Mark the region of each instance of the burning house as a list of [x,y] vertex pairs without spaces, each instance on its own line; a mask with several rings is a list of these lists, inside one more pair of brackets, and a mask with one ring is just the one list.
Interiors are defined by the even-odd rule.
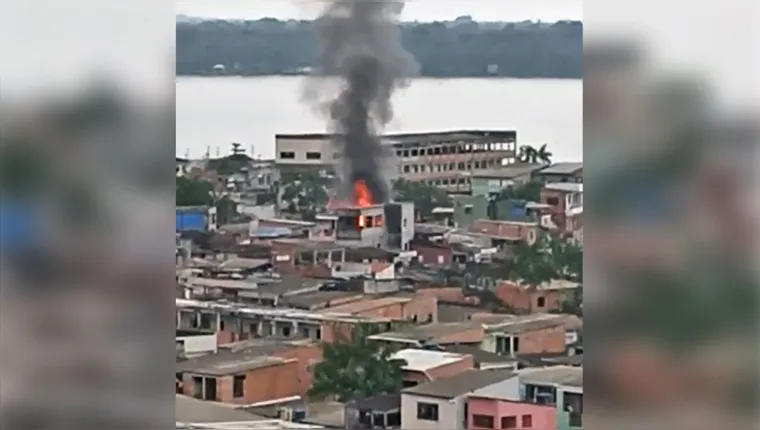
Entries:
[[354,196],[351,202],[333,202],[331,206],[331,213],[317,216],[319,239],[340,242],[351,246],[364,247],[377,247],[396,250],[409,250],[410,243],[414,236],[414,204],[409,202],[398,202],[375,203],[371,194],[362,181],[358,181],[354,188]]

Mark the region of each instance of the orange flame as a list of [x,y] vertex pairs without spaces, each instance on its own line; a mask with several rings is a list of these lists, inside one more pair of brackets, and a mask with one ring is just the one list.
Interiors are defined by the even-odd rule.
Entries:
[[359,180],[354,183],[353,189],[354,193],[354,204],[361,207],[365,207],[370,206],[374,203],[369,189],[366,184],[366,182],[362,180]]

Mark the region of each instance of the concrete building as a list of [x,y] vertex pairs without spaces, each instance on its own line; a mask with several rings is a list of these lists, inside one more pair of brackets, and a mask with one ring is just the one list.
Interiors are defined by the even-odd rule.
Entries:
[[[383,136],[389,147],[389,152],[395,154],[395,163],[398,177],[414,181],[425,181],[453,192],[470,192],[470,174],[482,170],[490,169],[515,162],[515,154],[517,143],[516,132],[503,130],[459,130],[442,132],[394,134]],[[281,167],[298,167],[309,166],[328,169],[333,166],[340,156],[330,140],[331,136],[327,134],[277,134],[275,138],[276,164]]]
[[[545,185],[541,192],[541,202],[549,207],[548,212],[553,222],[562,234],[573,235],[578,231],[582,232],[583,200],[583,183],[551,183]],[[582,242],[582,235],[581,233],[580,239]]]
[[583,427],[583,367],[563,366],[553,366],[551,367],[525,369],[520,372],[521,400],[554,407],[557,418],[557,429],[562,430],[579,429]]
[[536,177],[546,183],[583,183],[583,162],[561,162],[559,163],[555,163],[536,172]]
[[408,250],[415,233],[414,212],[414,204],[409,202],[400,202],[381,205],[362,206],[351,206],[335,208],[330,214],[321,214],[317,216],[317,227],[311,237],[315,240],[340,243],[348,246],[365,247],[373,247],[400,250]]
[[489,196],[496,195],[503,189],[511,186],[516,187],[521,185],[529,181],[534,173],[540,170],[543,166],[535,164],[522,164],[517,164],[478,171],[473,173],[471,177],[471,191],[472,195],[476,195]]
[[497,369],[495,370],[471,370],[406,389],[402,390],[401,403],[401,428],[406,429],[431,430],[435,429],[460,430],[467,428],[467,395],[478,389],[494,385],[507,385],[517,392],[519,383],[517,375],[509,370]]
[[516,397],[496,393],[490,394],[485,390],[478,390],[468,397],[467,401],[468,411],[467,421],[469,430],[515,429],[522,430],[555,430],[557,426],[557,415],[554,406],[536,404],[520,400]]

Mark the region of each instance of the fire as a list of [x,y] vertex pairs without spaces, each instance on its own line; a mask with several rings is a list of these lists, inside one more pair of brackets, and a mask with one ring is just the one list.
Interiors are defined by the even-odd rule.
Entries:
[[357,206],[364,207],[371,206],[373,203],[372,197],[369,189],[366,184],[366,182],[362,180],[359,180],[354,183],[353,192],[354,190],[354,202]]

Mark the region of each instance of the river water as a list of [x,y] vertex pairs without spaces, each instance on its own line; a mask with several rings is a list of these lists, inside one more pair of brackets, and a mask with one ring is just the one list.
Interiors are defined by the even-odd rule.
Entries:
[[[554,161],[582,161],[582,97],[582,80],[508,79],[416,79],[393,97],[395,117],[386,132],[415,132],[460,129],[512,129],[517,131],[518,144],[540,145],[546,143],[554,156]],[[176,107],[177,139],[176,152],[178,156],[202,157],[208,149],[212,156],[229,154],[231,142],[239,142],[249,155],[252,147],[255,155],[271,159],[274,155],[274,135],[278,133],[317,133],[326,131],[326,121],[312,106],[302,102],[304,77],[178,77],[176,81]]]

